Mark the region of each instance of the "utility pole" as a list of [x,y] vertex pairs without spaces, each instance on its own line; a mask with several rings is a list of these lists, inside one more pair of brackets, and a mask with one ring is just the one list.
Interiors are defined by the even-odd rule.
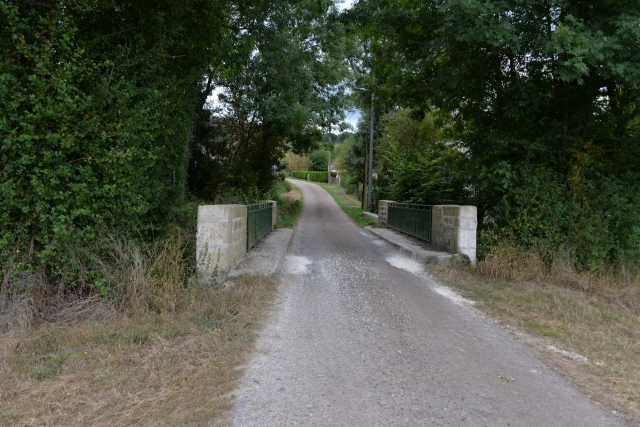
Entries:
[[364,174],[362,178],[363,182],[361,208],[363,211],[366,210],[367,204],[366,198],[368,194],[367,190],[368,172],[367,168],[368,166],[368,161],[367,157],[368,155],[368,151],[365,145],[364,155],[365,159],[364,160],[364,165],[363,170]]
[[372,187],[373,153],[374,131],[374,93],[372,89],[371,100],[370,127],[370,139],[369,143],[368,164],[368,177],[367,210],[369,212],[371,212],[372,197]]
[[[374,131],[374,105],[375,95],[371,87],[371,101],[370,124],[370,137],[368,151],[365,142],[365,152],[364,171],[362,195],[362,203],[361,208],[370,212],[371,211],[372,197],[372,185],[373,163],[373,153]],[[354,88],[356,89],[365,91],[368,89],[362,88]]]
[[332,146],[330,141],[328,147],[328,184],[331,184],[331,150]]

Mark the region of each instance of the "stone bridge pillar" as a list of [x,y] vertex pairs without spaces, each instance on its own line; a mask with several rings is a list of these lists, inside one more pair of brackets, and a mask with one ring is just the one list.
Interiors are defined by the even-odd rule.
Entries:
[[388,215],[388,207],[389,203],[394,203],[394,201],[388,200],[379,200],[378,205],[378,225],[386,227]]
[[477,219],[477,208],[473,206],[445,205],[434,205],[432,212],[432,221],[431,244],[435,247],[446,251],[453,254],[460,254],[467,258],[474,266],[476,262],[476,241]]
[[203,205],[198,207],[196,251],[198,272],[201,281],[207,282],[213,279],[220,283],[225,279],[229,272],[246,255],[247,223],[247,205]]

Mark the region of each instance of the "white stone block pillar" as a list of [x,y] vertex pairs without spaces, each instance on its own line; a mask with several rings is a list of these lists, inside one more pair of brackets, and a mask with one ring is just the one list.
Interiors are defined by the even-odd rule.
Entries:
[[467,258],[474,266],[476,262],[476,241],[477,219],[477,208],[473,206],[445,205],[434,205],[432,213],[432,221],[431,244],[435,247],[453,254],[459,254]]
[[203,205],[198,208],[196,249],[197,259],[197,267],[200,279],[205,282],[211,280],[212,276],[216,275],[215,279],[220,283],[224,280],[229,272],[246,254],[247,218],[247,207],[243,205]]
[[379,200],[378,205],[378,225],[386,227],[387,223],[388,213],[388,207],[389,203],[394,203],[394,201],[386,200]]

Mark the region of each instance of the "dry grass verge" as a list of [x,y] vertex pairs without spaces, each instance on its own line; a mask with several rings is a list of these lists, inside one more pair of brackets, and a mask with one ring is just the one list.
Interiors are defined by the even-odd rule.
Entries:
[[473,270],[450,267],[435,266],[432,270],[441,281],[457,289],[464,297],[477,301],[476,307],[495,318],[520,341],[532,348],[548,365],[576,384],[597,403],[614,412],[629,425],[640,426],[640,314],[639,305],[640,277],[622,269],[596,272],[579,273],[559,260],[549,268],[533,255],[503,248],[493,252]]
[[480,276],[492,279],[500,279],[517,282],[537,282],[543,284],[553,284],[558,286],[577,290],[589,295],[597,295],[608,303],[626,307],[636,314],[640,314],[640,268],[636,267],[629,269],[622,265],[604,267],[598,270],[592,270],[579,272],[569,261],[556,257],[549,268],[535,252],[527,252],[511,246],[499,246],[492,249],[483,261],[479,263],[477,271]]
[[90,270],[91,274],[78,275],[71,267],[66,273],[70,276],[76,275],[76,279],[69,284],[64,281],[65,273],[47,277],[44,273],[46,268],[38,266],[37,256],[32,251],[16,249],[14,254],[0,266],[0,333],[12,330],[30,330],[44,323],[67,324],[83,320],[107,320],[113,318],[117,313],[176,312],[189,305],[190,294],[184,290],[197,280],[195,256],[195,228],[186,230],[174,226],[160,239],[147,243],[116,235],[105,229],[103,233],[105,250],[93,254],[91,265],[82,265],[85,272]]
[[[237,279],[235,286],[222,290],[194,287],[187,291],[184,309],[160,313],[130,311],[129,315],[114,313],[111,321],[84,320],[65,324],[44,323],[32,330],[17,329],[0,336],[0,424],[16,426],[50,425],[61,426],[200,426],[222,421],[221,415],[230,407],[231,398],[226,394],[234,388],[242,372],[235,368],[246,362],[260,323],[269,308],[277,287],[276,279],[262,276],[247,276]],[[154,302],[164,304],[164,300]]]
[[303,195],[301,190],[294,184],[290,184],[291,186],[291,190],[286,193],[283,194],[283,198],[284,200],[287,204],[291,204],[296,201],[298,200],[302,200],[303,199]]

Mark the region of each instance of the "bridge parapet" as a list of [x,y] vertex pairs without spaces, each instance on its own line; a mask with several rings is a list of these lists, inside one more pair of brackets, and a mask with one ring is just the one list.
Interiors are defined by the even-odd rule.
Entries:
[[248,226],[248,206],[239,204],[225,205],[202,205],[198,207],[196,248],[198,277],[201,282],[208,283],[216,281],[220,283],[225,280],[228,274],[245,256],[249,249],[266,236],[275,226],[277,210],[276,201],[267,201],[259,204],[259,210],[266,215],[261,215],[259,227],[252,222],[251,227]]
[[429,206],[406,204],[400,204],[394,201],[386,200],[380,200],[378,204],[378,225],[403,231],[417,227],[404,227],[398,224],[389,224],[390,210],[399,209],[413,211],[410,206],[416,206],[415,213],[425,215],[425,221],[420,221],[417,215],[409,215],[405,212],[401,215],[396,215],[392,212],[392,218],[403,218],[415,226],[414,222],[420,222],[419,225],[431,228],[421,233],[408,233],[414,237],[420,238],[430,244],[436,249],[443,250],[452,254],[461,256],[475,265],[476,259],[477,208],[473,206],[451,205],[439,205]]
[[459,254],[469,259],[473,266],[476,262],[476,243],[477,221],[477,208],[473,206],[449,205],[435,205],[432,209],[432,225],[431,242],[434,247],[441,249],[454,254]]

